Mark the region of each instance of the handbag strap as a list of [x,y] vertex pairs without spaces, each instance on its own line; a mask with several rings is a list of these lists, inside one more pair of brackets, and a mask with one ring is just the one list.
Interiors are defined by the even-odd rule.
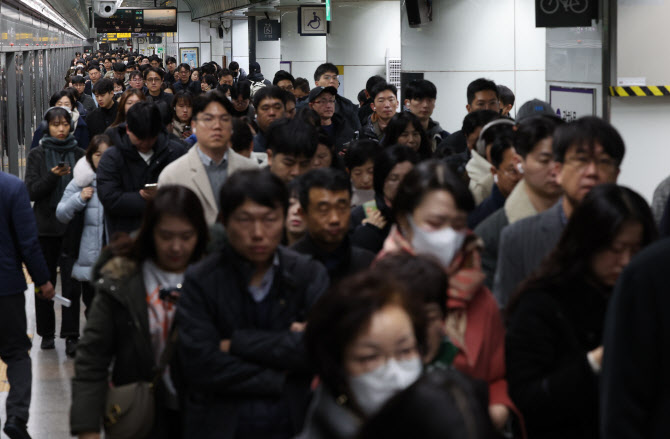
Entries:
[[171,361],[176,349],[178,337],[178,332],[174,323],[168,335],[167,342],[165,348],[162,353],[156,371],[152,380],[152,386],[155,388],[161,378],[169,363]]

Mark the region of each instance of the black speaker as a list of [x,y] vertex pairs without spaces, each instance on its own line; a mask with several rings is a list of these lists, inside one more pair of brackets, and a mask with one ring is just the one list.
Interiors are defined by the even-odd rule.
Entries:
[[223,38],[224,34],[224,30],[222,25],[221,25],[217,27],[218,31],[218,34],[219,38]]
[[407,14],[409,26],[418,26],[421,24],[421,20],[419,6],[419,0],[405,0]]

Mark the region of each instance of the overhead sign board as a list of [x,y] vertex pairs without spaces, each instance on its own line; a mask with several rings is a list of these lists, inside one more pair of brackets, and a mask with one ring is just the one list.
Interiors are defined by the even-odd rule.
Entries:
[[592,20],[598,18],[598,0],[535,0],[536,18],[536,27],[574,27],[591,26]]
[[110,32],[177,32],[177,8],[158,8],[156,9],[118,9],[111,17],[102,17],[96,14],[94,18],[95,27],[99,33]]
[[272,20],[265,19],[257,21],[257,41],[278,41],[280,37],[281,32],[281,28],[279,20]]

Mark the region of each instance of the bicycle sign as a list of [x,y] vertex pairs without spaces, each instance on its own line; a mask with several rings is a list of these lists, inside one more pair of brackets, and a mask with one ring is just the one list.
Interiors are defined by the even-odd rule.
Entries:
[[326,7],[321,6],[299,7],[299,34],[303,36],[325,36],[327,32]]
[[536,10],[536,27],[583,27],[592,25],[592,19],[597,18],[597,0],[535,0]]

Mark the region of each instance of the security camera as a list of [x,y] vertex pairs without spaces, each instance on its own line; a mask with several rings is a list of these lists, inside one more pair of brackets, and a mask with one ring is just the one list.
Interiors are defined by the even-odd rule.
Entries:
[[95,7],[95,11],[99,16],[104,17],[109,17],[113,15],[117,10],[117,2],[114,0],[98,0],[94,2]]

